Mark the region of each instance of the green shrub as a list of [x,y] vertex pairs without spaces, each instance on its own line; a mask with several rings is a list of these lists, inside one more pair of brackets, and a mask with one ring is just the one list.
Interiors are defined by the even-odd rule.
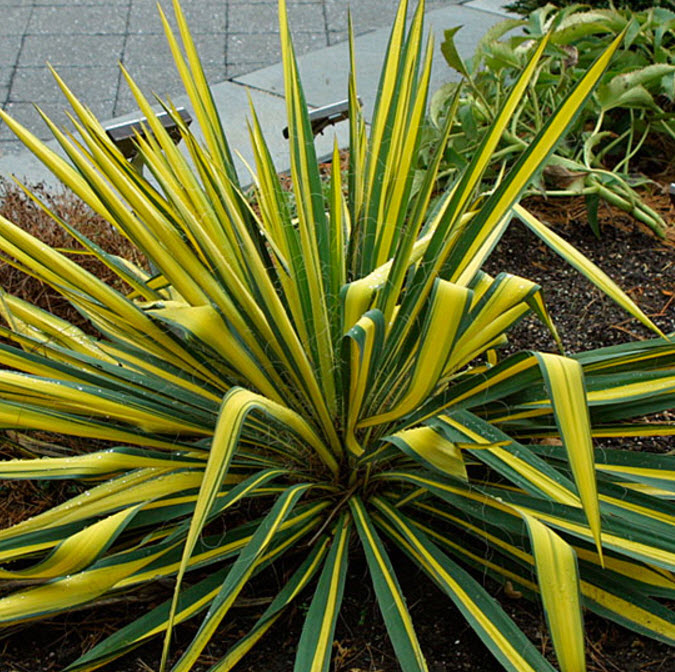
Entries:
[[[550,33],[550,39],[536,73],[510,123],[487,172],[488,184],[493,182],[516,162],[521,152],[542,129],[552,111],[558,107],[582,75],[619,32],[625,31],[625,41],[601,79],[598,87],[578,113],[531,191],[545,192],[550,196],[586,195],[590,222],[597,234],[596,206],[600,198],[626,211],[663,237],[666,225],[662,217],[639,198],[633,187],[649,181],[634,171],[641,157],[671,163],[675,142],[675,14],[661,7],[641,13],[613,10],[589,10],[577,5],[558,11],[549,4],[523,20],[507,20],[491,28],[477,46],[475,54],[464,64],[452,43],[456,29],[447,31],[442,50],[449,65],[462,74],[464,86],[442,173],[454,175],[464,167],[497,114],[504,97],[533,52]],[[440,137],[446,110],[452,105],[458,86],[452,82],[434,94],[429,142],[434,145]],[[526,31],[513,35],[515,27]]]
[[[572,6],[582,6],[597,9],[619,9],[633,11],[643,11],[655,7],[662,7],[668,9],[675,9],[675,3],[671,0],[588,0],[583,3],[578,3],[571,0],[557,0],[555,4],[558,8],[562,8]],[[548,4],[547,0],[514,0],[516,1],[505,5],[505,9],[523,16],[527,16],[538,9]]]
[[[675,642],[675,618],[654,596],[674,598],[673,457],[593,449],[593,437],[673,434],[673,426],[635,420],[673,405],[675,345],[664,338],[571,356],[526,352],[500,360],[497,350],[509,328],[532,309],[550,324],[537,284],[504,273],[492,279],[480,268],[514,213],[555,250],[644,323],[654,326],[603,273],[517,204],[519,196],[605,68],[618,41],[593,66],[488,199],[476,195],[481,176],[542,55],[535,53],[460,179],[430,208],[443,144],[421,185],[412,191],[433,53],[422,42],[423,3],[406,32],[406,3],[402,1],[394,26],[369,137],[358,107],[355,78],[350,77],[350,154],[347,184],[343,186],[336,149],[329,196],[325,198],[282,0],[280,14],[296,217],[291,215],[254,112],[250,128],[257,169],[255,210],[242,195],[224,134],[179,6],[175,7],[186,58],[169,29],[167,35],[205,140],[203,145],[182,125],[189,161],[175,146],[132,81],[128,80],[155,136],[137,141],[158,190],[128,164],[93,116],[63,87],[79,121],[77,141],[50,126],[71,161],[61,159],[3,112],[1,116],[56,175],[98,214],[129,238],[156,271],[153,275],[97,246],[62,220],[56,220],[130,287],[123,294],[7,220],[0,217],[0,249],[15,264],[63,294],[98,333],[95,337],[5,292],[0,307],[7,323],[0,333],[19,347],[0,342],[0,417],[5,428],[46,431],[111,442],[115,447],[58,457],[0,462],[0,477],[11,479],[77,479],[88,486],[84,493],[0,532],[1,575],[11,591],[0,598],[0,622],[8,626],[60,614],[165,577],[175,577],[175,596],[106,638],[67,669],[92,670],[163,633],[165,669],[173,624],[200,617],[200,628],[171,670],[190,670],[246,585],[266,567],[284,561],[286,582],[257,622],[210,670],[229,670],[311,585],[312,593],[296,655],[295,671],[328,670],[349,557],[363,548],[379,605],[402,670],[428,669],[390,559],[390,548],[400,547],[451,599],[506,669],[546,671],[553,668],[467,568],[475,568],[543,602],[560,667],[571,672],[585,669],[582,606],[663,641]],[[231,508],[248,501],[253,518],[243,523]],[[540,446],[539,437],[560,437],[561,446]]]

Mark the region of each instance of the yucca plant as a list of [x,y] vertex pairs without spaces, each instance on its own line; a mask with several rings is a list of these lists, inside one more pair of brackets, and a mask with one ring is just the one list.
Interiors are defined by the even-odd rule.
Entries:
[[[132,80],[126,77],[152,132],[137,140],[153,185],[127,163],[90,112],[63,85],[80,138],[70,137],[46,119],[70,161],[60,158],[4,113],[1,117],[64,184],[137,246],[152,272],[103,251],[62,219],[60,224],[129,286],[122,294],[8,221],[0,218],[0,248],[9,262],[61,292],[91,325],[86,332],[7,293],[2,295],[3,328],[0,415],[3,427],[104,441],[111,447],[40,459],[16,459],[0,463],[0,477],[8,479],[77,479],[87,489],[58,506],[0,532],[1,577],[10,585],[0,601],[0,622],[7,626],[58,614],[139,588],[161,577],[175,578],[174,596],[104,640],[68,667],[71,672],[98,668],[156,635],[164,636],[162,670],[171,658],[171,628],[192,617],[201,619],[198,631],[171,670],[190,671],[243,590],[265,567],[284,562],[286,583],[249,631],[210,670],[230,670],[296,600],[311,596],[296,654],[296,672],[328,670],[349,558],[363,552],[398,662],[406,672],[428,669],[389,554],[400,548],[449,596],[506,670],[554,669],[468,569],[473,567],[543,603],[561,670],[584,670],[583,607],[658,639],[675,642],[674,614],[655,598],[675,596],[674,457],[593,448],[593,437],[674,434],[673,426],[641,419],[673,405],[675,346],[665,338],[572,356],[527,352],[499,360],[497,349],[509,328],[531,310],[552,327],[537,284],[504,273],[492,278],[480,268],[514,215],[644,324],[654,325],[608,277],[517,204],[518,197],[590,92],[622,37],[594,64],[493,194],[478,201],[474,195],[497,142],[538,64],[541,49],[526,66],[469,167],[448,192],[434,198],[442,143],[421,187],[412,189],[433,53],[423,39],[423,2],[406,30],[407,2],[401,3],[390,38],[369,137],[358,104],[351,49],[349,170],[343,182],[336,147],[328,197],[324,194],[282,0],[279,4],[295,215],[290,210],[254,111],[250,127],[256,165],[254,209],[239,186],[231,154],[179,5],[175,8],[183,50],[166,23],[168,39],[204,137],[199,143],[174,113],[190,157],[177,150]],[[250,502],[251,519],[243,523],[228,510],[241,501]],[[224,517],[226,532],[208,525]]]

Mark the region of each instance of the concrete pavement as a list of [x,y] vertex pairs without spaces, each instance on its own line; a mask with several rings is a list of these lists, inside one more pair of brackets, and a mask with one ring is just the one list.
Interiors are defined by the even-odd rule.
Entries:
[[[133,115],[134,103],[116,66],[122,61],[147,95],[153,92],[190,107],[172,62],[154,0],[0,0],[0,100],[4,109],[44,140],[51,137],[32,104],[36,103],[59,124],[64,124],[66,105],[44,62],[49,61],[74,91],[103,120]],[[285,123],[276,0],[228,0],[224,2],[183,0],[182,5],[199,50],[232,146],[248,158],[245,119],[248,113],[247,90],[251,92],[279,169],[285,168],[285,145],[280,132]],[[286,0],[308,104],[316,107],[345,98],[348,63],[346,37],[348,0]],[[366,117],[374,97],[383,55],[398,0],[351,0],[355,30],[359,91],[365,103]],[[456,39],[460,52],[468,57],[487,28],[505,17],[500,0],[473,0],[459,4],[458,0],[427,0],[427,22],[439,40],[444,29],[462,24]],[[34,181],[48,176],[0,121],[0,175],[16,174]],[[432,89],[455,76],[437,53]],[[318,139],[319,148],[331,149],[332,132]]]

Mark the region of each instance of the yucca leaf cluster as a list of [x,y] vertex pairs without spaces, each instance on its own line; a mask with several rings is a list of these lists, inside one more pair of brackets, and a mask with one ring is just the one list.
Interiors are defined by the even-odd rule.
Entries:
[[[309,603],[297,651],[296,672],[327,670],[350,557],[363,553],[400,666],[407,672],[428,669],[391,560],[391,548],[399,548],[448,595],[506,670],[554,669],[470,571],[473,567],[543,603],[561,670],[585,670],[582,613],[585,607],[665,642],[675,641],[674,614],[655,598],[674,596],[673,457],[594,449],[593,437],[673,434],[672,424],[632,420],[673,406],[675,346],[666,337],[578,355],[526,352],[502,359],[498,353],[510,327],[531,311],[554,330],[539,285],[505,273],[492,277],[480,269],[513,216],[647,326],[652,323],[606,275],[521,206],[518,198],[608,64],[622,36],[595,63],[491,195],[476,196],[484,170],[535,69],[545,41],[523,71],[467,169],[445,193],[436,194],[436,176],[453,117],[422,182],[414,182],[433,51],[423,37],[423,2],[406,27],[407,1],[397,11],[369,131],[358,106],[353,46],[351,50],[349,164],[343,175],[337,146],[327,193],[323,186],[282,0],[279,5],[294,207],[291,211],[254,110],[249,128],[255,158],[254,207],[241,188],[228,144],[180,8],[175,5],[179,34],[166,33],[202,133],[199,142],[169,104],[187,151],[177,149],[132,79],[127,78],[150,131],[137,141],[150,181],[128,164],[90,112],[60,83],[73,109],[77,139],[46,120],[68,158],[61,158],[2,112],[2,118],[63,183],[137,247],[147,266],[111,255],[58,218],[81,245],[123,280],[129,291],[120,292],[5,219],[0,219],[0,248],[8,261],[62,293],[92,327],[86,332],[10,294],[2,294],[0,417],[4,428],[45,431],[109,443],[109,448],[44,459],[18,459],[0,463],[2,479],[78,479],[87,490],[52,509],[0,532],[0,576],[14,588],[0,599],[0,623],[11,625],[59,614],[170,576],[175,595],[101,642],[67,669],[92,671],[156,636],[164,636],[163,670],[171,658],[171,627],[196,617],[198,633],[170,669],[191,670],[248,583],[273,563],[284,563],[286,581],[252,628],[210,670],[229,671],[300,598]],[[251,520],[213,528],[240,503],[248,502]]]

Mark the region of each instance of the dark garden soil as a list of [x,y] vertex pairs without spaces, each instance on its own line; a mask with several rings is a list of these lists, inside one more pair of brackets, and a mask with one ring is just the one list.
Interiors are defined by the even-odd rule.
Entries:
[[[675,331],[675,241],[660,242],[619,212],[601,209],[602,237],[598,240],[585,224],[583,201],[530,199],[528,206],[617,281],[665,333]],[[492,274],[505,270],[536,281],[544,287],[546,302],[569,352],[649,337],[648,332],[554,255],[536,237],[515,223],[495,251],[486,270]],[[8,631],[0,641],[0,672],[53,672],[60,670],[107,635],[171,595],[170,582],[133,595],[130,600],[114,601],[25,628],[20,632]],[[456,608],[404,557],[393,557],[431,672],[496,672],[502,669],[474,634]],[[334,646],[334,672],[394,672],[399,670],[374,598],[363,558],[355,554],[349,569],[344,608],[338,622]],[[588,664],[590,672],[675,672],[675,652],[666,645],[635,634],[589,613],[586,618]],[[294,654],[309,596],[284,617],[237,667],[243,672],[288,672],[293,669]],[[205,671],[249,628],[284,579],[282,565],[256,584],[257,594],[247,593],[206,651],[197,670]],[[18,484],[0,488],[0,526],[34,513],[68,493],[30,484]],[[540,609],[510,589],[485,579],[486,585],[536,645],[554,660]],[[156,639],[103,669],[119,672],[150,672],[156,670],[162,646]],[[556,350],[548,332],[534,319],[526,319],[514,330],[510,349]],[[15,195],[6,199],[1,213],[34,229]],[[39,297],[44,307],[60,308],[57,298],[31,281],[24,286],[24,296]],[[177,657],[196,630],[197,623],[177,627],[173,649]],[[662,192],[649,196],[651,206],[659,209],[667,220],[675,223],[675,212]],[[633,443],[625,447],[661,451],[675,449],[674,442],[657,438],[640,445]],[[6,267],[0,270],[1,285],[12,292],[20,290],[15,274]],[[110,232],[110,240],[124,253],[125,242]],[[79,216],[92,227],[97,222],[82,211]],[[10,457],[9,449],[2,449],[2,457]]]

